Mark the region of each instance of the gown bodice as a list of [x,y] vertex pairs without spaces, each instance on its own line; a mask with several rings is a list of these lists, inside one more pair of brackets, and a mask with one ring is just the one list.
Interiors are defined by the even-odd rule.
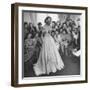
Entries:
[[43,31],[47,33],[49,33],[52,29],[52,27],[47,25],[44,25],[43,28],[44,28]]

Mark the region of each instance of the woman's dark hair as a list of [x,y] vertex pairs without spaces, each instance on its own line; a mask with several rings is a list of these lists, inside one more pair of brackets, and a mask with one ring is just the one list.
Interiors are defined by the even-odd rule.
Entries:
[[47,16],[44,21],[46,23],[49,18],[51,19],[51,17],[49,16]]
[[42,25],[41,21],[40,23],[39,21],[37,25]]
[[27,25],[29,24],[27,22],[24,22],[24,28],[26,24]]
[[54,21],[51,22],[55,24],[56,27],[57,23]]
[[55,31],[51,31],[51,37],[53,33],[55,36]]

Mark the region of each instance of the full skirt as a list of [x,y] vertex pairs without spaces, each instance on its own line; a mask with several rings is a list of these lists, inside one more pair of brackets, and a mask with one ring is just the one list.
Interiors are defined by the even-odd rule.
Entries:
[[60,70],[64,68],[64,64],[58,50],[54,40],[51,35],[47,34],[46,34],[43,40],[42,48],[41,49],[38,60],[37,59],[37,63],[35,63],[33,67],[34,71],[37,76],[40,75],[45,74],[49,74],[51,72],[55,73],[57,70]]

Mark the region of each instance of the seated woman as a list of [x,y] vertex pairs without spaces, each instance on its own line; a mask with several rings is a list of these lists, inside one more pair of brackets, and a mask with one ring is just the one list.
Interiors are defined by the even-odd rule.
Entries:
[[69,55],[69,45],[72,40],[72,38],[71,34],[67,34],[63,29],[63,31],[60,35],[61,39],[61,43],[60,41],[61,47],[60,45],[62,52],[62,54]]
[[27,36],[26,40],[24,42],[24,60],[25,62],[29,60],[30,60],[33,55],[35,48],[36,42],[35,38],[31,38],[32,36],[32,34],[30,32]]

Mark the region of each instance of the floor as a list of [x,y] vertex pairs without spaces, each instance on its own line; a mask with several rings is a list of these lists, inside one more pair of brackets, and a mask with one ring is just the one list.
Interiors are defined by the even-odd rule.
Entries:
[[[61,76],[66,75],[80,75],[80,57],[76,57],[72,55],[70,56],[68,56],[62,55],[62,58],[65,66],[64,69],[63,69],[59,71],[59,70],[55,73],[51,73],[48,75],[40,75],[40,77],[43,76],[41,77],[46,76],[55,76],[60,75],[58,76],[63,75]],[[37,77],[34,72],[33,69],[33,64],[31,64],[36,62],[34,59],[33,62],[29,60],[29,61],[24,63],[24,77]],[[38,77],[39,77],[39,76],[38,75]]]

